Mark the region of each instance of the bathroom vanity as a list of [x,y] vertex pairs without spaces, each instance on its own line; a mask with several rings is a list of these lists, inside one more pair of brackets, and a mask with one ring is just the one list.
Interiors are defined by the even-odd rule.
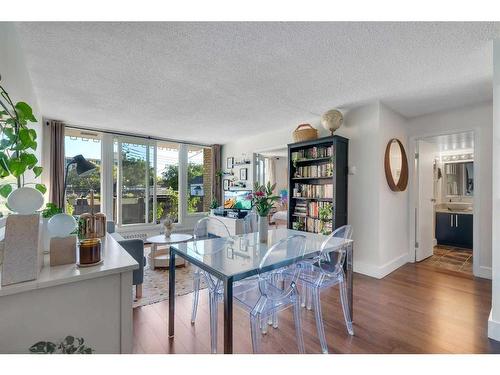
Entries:
[[436,226],[435,231],[437,243],[439,245],[445,245],[471,249],[473,245],[473,215],[472,211],[451,211],[447,209],[436,209]]

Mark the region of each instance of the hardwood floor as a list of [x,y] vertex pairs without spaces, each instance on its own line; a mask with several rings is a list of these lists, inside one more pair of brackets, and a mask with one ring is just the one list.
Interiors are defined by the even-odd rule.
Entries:
[[[491,281],[483,279],[471,279],[434,271],[419,264],[407,264],[381,280],[355,274],[354,285],[354,323],[355,337],[348,336],[339,304],[338,289],[334,288],[322,294],[323,313],[330,353],[500,353],[500,343],[487,339],[487,321],[491,305]],[[197,321],[193,327],[190,323],[191,295],[179,296],[176,300],[176,337],[169,340],[167,334],[168,301],[134,309],[134,353],[209,353],[209,315],[206,291],[202,291]],[[278,329],[269,328],[269,333],[262,339],[264,353],[297,353],[291,310],[280,313],[280,324]],[[234,353],[252,353],[248,316],[241,310],[235,307],[234,318]],[[307,353],[320,353],[313,311],[302,311],[304,335]],[[222,312],[220,307],[218,349],[222,353]]]

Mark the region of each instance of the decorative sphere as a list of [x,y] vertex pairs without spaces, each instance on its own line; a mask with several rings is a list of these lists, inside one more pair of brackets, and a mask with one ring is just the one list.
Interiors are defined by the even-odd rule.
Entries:
[[12,211],[22,215],[32,214],[43,206],[44,202],[43,196],[41,192],[33,188],[29,187],[22,187],[16,189],[10,193],[7,199],[7,205]]
[[55,215],[49,219],[47,226],[50,233],[55,237],[64,237],[68,236],[76,229],[77,225],[76,221],[74,217],[68,214],[64,213],[60,213]]
[[327,130],[331,131],[332,133],[335,131],[342,125],[343,121],[343,116],[341,112],[338,110],[334,109],[326,112],[322,115],[321,119],[321,123],[323,127]]

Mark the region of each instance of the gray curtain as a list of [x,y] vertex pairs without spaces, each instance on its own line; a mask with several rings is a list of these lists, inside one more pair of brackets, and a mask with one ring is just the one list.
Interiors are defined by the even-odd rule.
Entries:
[[50,140],[49,138],[50,156],[50,201],[59,207],[64,208],[64,184],[65,162],[65,153],[64,142],[65,136],[64,123],[54,120],[50,120],[45,123],[49,128]]
[[222,200],[223,199],[222,194],[222,178],[217,174],[222,170],[221,155],[221,145],[212,145],[211,151],[212,157],[212,197],[216,198],[220,206],[223,203]]

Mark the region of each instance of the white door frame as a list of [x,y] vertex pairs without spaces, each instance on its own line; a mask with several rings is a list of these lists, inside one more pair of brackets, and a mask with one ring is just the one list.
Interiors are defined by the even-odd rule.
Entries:
[[417,223],[416,219],[418,210],[418,182],[415,157],[418,141],[437,136],[468,132],[473,132],[474,136],[474,193],[473,216],[473,276],[486,277],[480,269],[481,259],[481,240],[479,236],[480,214],[481,202],[485,199],[479,196],[481,187],[480,172],[482,163],[480,150],[479,149],[481,132],[479,128],[471,128],[469,129],[460,129],[445,131],[438,130],[416,136],[409,136],[409,144],[408,157],[410,184],[409,185],[409,234],[409,246],[408,261],[414,263],[416,258],[416,250],[415,246],[416,240],[416,227]]

